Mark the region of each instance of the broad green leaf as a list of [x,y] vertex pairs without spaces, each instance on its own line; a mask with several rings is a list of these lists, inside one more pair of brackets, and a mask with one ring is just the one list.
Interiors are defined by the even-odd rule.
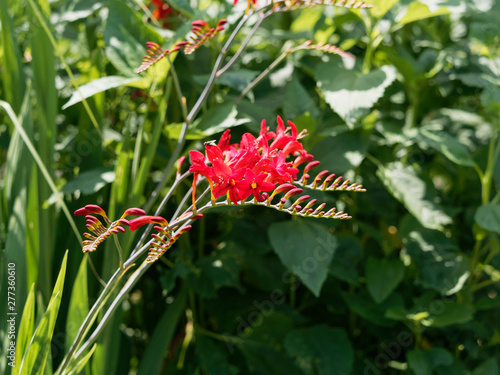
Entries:
[[429,127],[424,127],[419,130],[419,139],[429,146],[440,152],[451,161],[459,165],[474,167],[475,163],[466,147],[447,133],[443,131],[436,131]]
[[44,374],[47,359],[51,346],[51,341],[58,313],[63,291],[66,270],[68,250],[66,251],[47,309],[43,315],[36,329],[22,360],[19,371],[20,374],[29,373],[29,374],[38,375]]
[[193,9],[190,4],[189,1],[185,0],[170,0],[168,4],[173,8],[183,14],[189,18],[193,17],[197,12],[198,14],[197,9]]
[[500,205],[496,205],[489,203],[483,205],[478,208],[475,214],[474,218],[476,223],[482,228],[486,230],[495,232],[500,234]]
[[342,293],[342,296],[348,306],[353,312],[370,322],[378,326],[387,327],[393,326],[397,323],[384,317],[386,310],[398,309],[404,307],[403,302],[400,297],[394,294],[381,304],[375,304],[367,293],[358,294],[346,293]]
[[405,268],[403,263],[398,259],[389,260],[385,259],[380,260],[374,257],[369,257],[366,264],[366,274],[368,291],[375,301],[375,302],[379,303],[385,300],[395,289],[403,279]]
[[99,168],[97,169],[89,170],[81,173],[76,177],[68,182],[62,187],[61,192],[69,194],[72,194],[76,192],[80,192],[84,195],[89,195],[94,193],[100,190],[107,185],[111,183],[115,180],[115,173],[112,169],[108,168]]
[[208,374],[227,375],[236,374],[239,372],[237,367],[230,364],[227,357],[228,351],[221,348],[211,339],[205,336],[201,335],[196,337],[196,354],[200,361],[202,366],[207,372]]
[[444,295],[450,295],[456,293],[461,290],[469,276],[470,272],[470,266],[468,260],[458,250],[455,244],[441,232],[426,229],[416,226],[415,229],[403,237],[404,250],[412,259],[416,263],[418,271],[418,276],[416,279],[416,283],[439,292]]
[[173,301],[170,305],[166,306],[163,314],[156,325],[153,336],[151,338],[142,357],[137,373],[139,375],[160,374],[164,363],[164,356],[170,346],[175,334],[178,322],[185,308],[187,293],[187,288],[182,288],[180,292],[175,296]]
[[311,152],[315,155],[315,159],[321,161],[321,165],[317,169],[318,172],[325,169],[329,170],[332,173],[342,174],[351,169],[358,167],[364,159],[369,145],[369,138],[371,131],[360,129],[355,130],[342,133],[333,137],[326,137],[317,143],[313,148]]
[[471,306],[466,305],[456,302],[442,301],[442,305],[437,303],[432,305],[434,308],[430,312],[429,317],[423,320],[422,324],[433,327],[440,328],[455,324],[460,324],[468,322],[472,320],[475,309]]
[[365,74],[352,70],[348,70],[332,63],[324,63],[317,66],[315,74],[318,86],[321,90],[326,101],[335,112],[351,127],[373,107],[383,95],[385,90],[396,78],[396,73],[394,67],[390,66],[385,66]]
[[232,287],[242,289],[239,283],[240,275],[240,265],[235,257],[231,254],[222,251],[212,256],[206,256],[198,259],[194,266],[195,268],[187,277],[188,285],[201,296],[208,299],[217,297],[217,290],[223,287]]
[[89,17],[97,11],[102,8],[103,4],[101,1],[91,0],[70,0],[62,3],[62,9],[57,13],[53,15],[53,24],[60,24],[66,22],[74,22],[78,20],[85,19]]
[[295,18],[290,27],[290,31],[294,33],[303,33],[306,38],[312,38],[314,34],[314,27],[321,19],[324,15],[324,10],[320,7],[312,7],[314,8],[304,9],[299,13],[297,18]]
[[[373,5],[374,6],[368,10],[373,17],[381,19],[394,5],[401,0],[364,0],[363,2],[367,4]],[[361,18],[363,17],[363,12],[359,9],[351,9],[352,12],[356,14]]]
[[246,360],[248,370],[244,372],[249,374],[270,375],[303,375],[303,373],[290,359],[286,354],[271,347],[264,346],[260,344],[253,344],[251,341],[240,348]]
[[35,284],[33,284],[27,298],[23,311],[20,324],[18,330],[16,345],[15,362],[17,365],[12,368],[12,374],[15,375],[19,374],[19,370],[22,359],[32,337],[34,328],[35,318]]
[[299,278],[302,283],[317,297],[320,295],[321,288],[327,276],[329,266],[334,256],[335,250],[337,246],[337,242],[325,226],[307,221],[296,221],[290,221],[274,223],[269,227],[268,233],[272,247],[284,265]]
[[338,245],[336,249],[334,260],[330,264],[329,270],[332,275],[337,278],[355,285],[359,284],[358,280],[359,276],[356,267],[361,257],[362,252],[362,248],[361,244],[357,238],[351,235],[341,234],[336,236],[338,241]]
[[249,314],[243,317],[241,325],[248,324],[246,327],[238,327],[238,338],[242,339],[244,343],[238,343],[226,342],[228,349],[232,354],[237,347],[243,354],[246,360],[248,369],[244,373],[264,375],[303,375],[303,373],[290,359],[286,354],[283,346],[283,342],[287,334],[294,328],[292,319],[287,315],[277,312],[267,315],[261,314],[259,315]]
[[494,358],[490,358],[477,367],[472,371],[471,375],[499,375],[500,373],[499,365],[498,364],[498,360]]
[[86,84],[80,86],[78,91],[75,91],[70,98],[62,107],[63,110],[88,98],[98,93],[100,93],[110,89],[126,85],[132,82],[138,82],[143,79],[139,76],[133,77],[111,76],[104,77],[98,78]]
[[432,6],[432,11],[427,5],[420,1],[415,1],[410,4],[406,13],[402,18],[397,21],[397,25],[404,25],[416,21],[433,17],[447,14],[451,13],[450,10],[443,6]]
[[302,370],[307,375],[323,374],[336,375],[348,375],[352,373],[354,360],[354,351],[351,343],[345,331],[339,328],[334,328],[324,325],[317,325],[312,327],[293,330],[286,337],[284,343],[285,348],[288,354]]
[[78,332],[78,331],[89,311],[88,293],[87,274],[87,268],[88,256],[86,253],[82,259],[80,266],[73,285],[68,311],[66,325],[66,348],[68,351]]
[[409,368],[413,371],[414,375],[432,375],[435,367],[442,365],[451,365],[453,361],[453,355],[446,350],[442,348],[433,348],[425,351],[410,351],[407,353],[407,357]]
[[425,182],[416,174],[414,169],[403,165],[399,162],[394,162],[378,168],[377,175],[395,198],[399,200],[408,210],[424,227],[432,229],[441,229],[445,226],[452,223],[452,218],[445,212],[441,206],[433,201],[433,197],[428,195],[428,188]]
[[[229,128],[235,127],[248,122],[248,119],[236,119],[238,112],[234,104],[230,102],[215,106],[205,113],[201,118],[194,122],[192,126],[188,131],[186,138],[192,140],[204,138],[223,131]],[[174,139],[178,139],[180,135],[182,124],[171,124],[166,127],[166,131],[169,137]]]
[[314,119],[318,117],[319,112],[312,98],[296,77],[295,77],[287,84],[286,88],[284,108],[285,117],[290,120],[303,115],[311,115]]

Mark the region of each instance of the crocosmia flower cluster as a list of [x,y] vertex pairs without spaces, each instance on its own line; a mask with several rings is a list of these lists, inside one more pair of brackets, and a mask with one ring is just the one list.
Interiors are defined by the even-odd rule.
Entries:
[[206,155],[198,151],[190,151],[191,166],[189,170],[194,173],[193,190],[193,200],[198,175],[203,175],[209,182],[213,200],[225,195],[235,204],[253,195],[254,199],[260,203],[263,199],[262,193],[274,190],[277,185],[291,183],[297,179],[298,167],[301,163],[313,161],[314,157],[307,153],[299,139],[306,135],[306,129],[298,133],[296,126],[290,120],[287,127],[282,119],[278,115],[276,132],[270,131],[263,119],[259,136],[255,137],[249,133],[244,134],[239,144],[230,144],[230,129],[225,131],[217,144],[210,142],[205,144]]

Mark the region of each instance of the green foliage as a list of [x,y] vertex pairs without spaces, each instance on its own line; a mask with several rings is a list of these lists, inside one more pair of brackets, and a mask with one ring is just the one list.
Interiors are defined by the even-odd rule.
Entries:
[[[55,374],[85,321],[84,343],[101,322],[109,323],[68,363],[66,374],[320,374],[499,375],[500,311],[500,40],[498,36],[499,2],[487,1],[367,0],[373,9],[320,6],[261,14],[250,17],[219,61],[218,54],[244,14],[247,3],[174,0],[165,19],[155,19],[156,5],[151,1],[28,0],[24,7],[14,1],[0,0],[1,41],[0,46],[0,321],[6,322],[9,280],[6,265],[15,263],[16,365],[11,367],[5,355],[0,360],[0,374]],[[131,270],[117,272],[120,258],[111,239],[96,252],[82,257],[78,227],[84,229],[84,219],[72,217],[71,211],[89,204],[100,204],[114,221],[128,207],[141,207],[169,218],[180,203],[190,204],[190,178],[174,185],[175,161],[231,128],[232,144],[246,131],[258,135],[262,119],[275,131],[277,114],[308,131],[303,146],[322,163],[315,170],[327,170],[366,187],[366,193],[313,191],[306,194],[354,217],[344,221],[293,217],[261,206],[212,207],[158,262],[138,273],[141,257],[130,264]],[[187,37],[193,20],[201,19],[214,26],[220,18],[229,20],[221,32],[190,55],[174,51],[140,75],[136,73],[150,40],[166,50]],[[311,49],[292,50],[307,40],[346,48],[354,59]],[[119,237],[126,258],[141,241],[141,230]],[[0,324],[0,353],[8,352],[8,325]],[[204,93],[215,63],[219,64],[213,88]],[[177,188],[165,206],[159,203],[173,185]],[[127,290],[115,307],[112,303],[120,290]]]

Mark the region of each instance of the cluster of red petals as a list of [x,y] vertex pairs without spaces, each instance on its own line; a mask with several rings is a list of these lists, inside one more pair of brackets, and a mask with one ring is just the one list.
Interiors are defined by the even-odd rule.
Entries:
[[164,20],[168,18],[173,12],[173,10],[167,2],[163,0],[152,0],[151,2],[154,7],[153,14],[152,12],[153,17],[157,20]]
[[130,220],[129,223],[130,227],[128,228],[132,231],[134,231],[144,225],[149,224],[158,224],[162,226],[168,226],[168,224],[167,220],[162,217],[156,216],[151,216],[145,215],[147,216],[143,216]]
[[261,193],[273,190],[278,185],[292,182],[297,179],[297,166],[304,162],[309,162],[313,160],[313,156],[307,153],[299,139],[305,136],[305,130],[298,134],[296,127],[292,122],[288,121],[288,127],[284,124],[283,120],[278,116],[277,120],[278,124],[276,132],[270,131],[266,126],[265,120],[262,121],[260,134],[257,138],[249,133],[243,134],[240,144],[230,144],[230,130],[226,130],[222,135],[217,145],[209,142],[205,144],[206,156],[198,151],[190,151],[191,166],[189,170],[195,174],[192,187],[196,186],[197,175],[204,175],[211,185],[213,199],[226,195],[235,205],[239,201],[244,200],[252,195],[259,202],[263,200]]

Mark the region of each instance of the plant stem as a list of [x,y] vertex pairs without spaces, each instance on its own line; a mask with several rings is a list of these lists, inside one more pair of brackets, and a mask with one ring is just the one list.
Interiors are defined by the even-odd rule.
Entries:
[[185,123],[188,123],[187,114],[187,110],[186,101],[181,89],[179,82],[178,76],[175,69],[174,65],[170,59],[168,55],[166,55],[166,59],[167,59],[170,65],[170,71],[171,71],[174,83],[180,106],[182,111],[183,117]]
[[493,132],[492,136],[490,140],[487,165],[482,181],[482,189],[481,193],[482,199],[482,204],[487,204],[490,200],[491,190],[493,179],[493,175],[497,159],[500,153],[500,138],[498,132],[498,126],[495,124],[493,124]]
[[[223,68],[216,72],[216,78],[220,77],[223,74],[228,70],[239,57],[240,55],[245,49],[253,36],[261,24],[264,19],[269,15],[265,14],[261,11],[259,13],[259,18],[245,39],[241,44],[237,51]],[[227,50],[224,52],[227,53]]]
[[118,239],[116,235],[113,235],[114,241],[116,245],[118,251],[119,257],[119,266],[120,270],[124,271],[123,264],[123,252],[121,248],[121,246]]
[[119,293],[115,298],[96,328],[92,334],[81,347],[75,355],[75,359],[77,359],[86,352],[95,341],[106,325],[109,321],[110,317],[118,307],[126,295],[135,285],[139,279],[151,265],[151,264],[144,261],[141,265],[130,277],[125,284],[121,289]]
[[110,279],[87,315],[81,326],[68,352],[64,358],[55,375],[60,375],[64,374],[64,370],[66,370],[72,361],[72,358],[77,349],[94,322],[98,314],[101,310],[111,293],[116,287],[120,279],[126,273],[119,270],[117,270]]
[[260,82],[277,66],[284,60],[289,53],[293,52],[293,50],[291,49],[287,49],[257,77],[242,91],[240,95],[235,101],[236,104],[240,102],[246,95],[250,90],[251,90]]
[[[179,177],[177,177],[173,184],[166,195],[165,195],[156,211],[155,212],[155,216],[158,216],[172,195],[179,184],[181,182],[192,173],[190,172],[185,172],[184,174]],[[135,254],[139,247],[143,242],[153,226],[153,224],[149,224],[147,228],[144,232],[137,244],[135,249],[132,251],[131,255]]]

